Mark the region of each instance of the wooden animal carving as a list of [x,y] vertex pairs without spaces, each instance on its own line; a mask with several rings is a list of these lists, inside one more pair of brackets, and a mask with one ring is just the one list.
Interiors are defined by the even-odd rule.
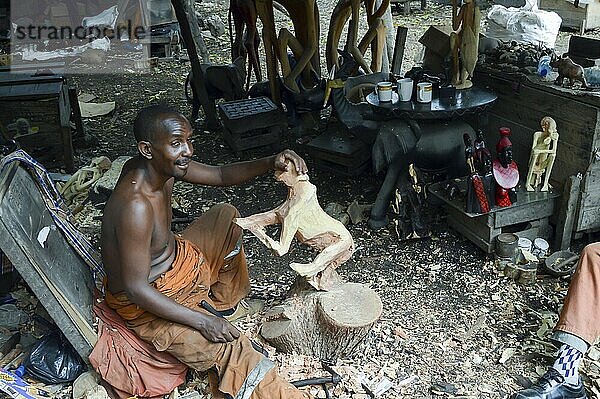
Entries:
[[[256,0],[256,7],[258,15],[263,25],[263,38],[267,67],[267,76],[271,86],[272,97],[276,102],[280,101],[277,85],[277,59],[281,63],[283,82],[286,87],[294,92],[299,93],[299,88],[295,80],[300,76],[306,87],[310,87],[309,83],[312,79],[311,73],[320,76],[320,70],[318,46],[320,29],[318,8],[315,0],[277,0],[288,12],[293,23],[294,29],[294,35],[285,28],[280,29],[279,37],[276,33],[273,12],[273,0]],[[297,63],[292,67],[289,62],[287,54],[288,46],[292,51]]]
[[[348,30],[348,34],[344,50],[349,52],[367,74],[381,71],[382,59],[385,43],[386,30],[382,18],[390,4],[390,0],[383,0],[379,8],[375,9],[376,0],[339,0],[332,13],[330,21],[326,50],[327,69],[330,70],[333,65],[339,68],[337,53],[342,32],[349,18],[351,18]],[[360,5],[364,2],[366,13],[368,29],[364,36],[358,42],[359,20]],[[371,65],[367,64],[363,57],[370,43],[372,44]]]
[[[252,232],[261,242],[281,256],[288,252],[294,236],[301,242],[321,251],[311,263],[291,263],[290,267],[299,274],[306,277],[308,282],[318,290],[329,290],[342,281],[335,269],[349,259],[354,251],[354,243],[352,237],[343,224],[330,216],[320,207],[316,193],[316,187],[310,183],[307,175],[298,175],[293,165],[289,164],[287,171],[275,173],[275,178],[285,184],[288,188],[288,195],[286,200],[279,206],[272,210],[243,218],[237,218],[235,222],[239,226]],[[282,231],[279,241],[274,240],[266,234],[264,226],[282,224]]]
[[450,40],[453,56],[453,83],[457,89],[466,89],[472,86],[471,78],[477,62],[481,15],[479,7],[475,4],[475,0],[463,0],[463,4],[458,8],[457,0],[452,0],[452,27],[454,31],[450,36]]
[[[230,0],[229,11],[229,24],[232,62],[240,56],[248,60],[248,68],[246,74],[246,79],[245,90],[248,91],[252,70],[254,72],[257,82],[262,81],[262,76],[259,58],[258,57],[258,49],[260,42],[260,38],[257,32],[256,21],[257,23],[257,13],[254,0]],[[232,18],[235,31],[235,38],[233,38],[232,31]]]
[[581,82],[581,88],[587,88],[587,83],[584,74],[584,70],[582,66],[573,62],[568,56],[564,55],[560,58],[556,58],[550,61],[550,66],[557,69],[559,74],[556,80],[555,79],[555,84],[562,86],[566,77],[569,81],[569,86],[571,87],[575,81]]
[[536,187],[541,183],[542,175],[544,175],[544,180],[540,191],[548,191],[549,187],[549,180],[552,168],[556,157],[556,153],[559,135],[557,131],[556,123],[552,117],[544,117],[541,121],[542,130],[534,133],[531,153],[528,167],[529,166],[526,184],[527,191],[535,191]]

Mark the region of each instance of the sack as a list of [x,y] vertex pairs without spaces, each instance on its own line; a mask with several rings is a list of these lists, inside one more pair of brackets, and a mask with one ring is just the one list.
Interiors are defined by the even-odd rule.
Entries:
[[520,8],[510,7],[508,8],[501,5],[493,5],[487,15],[489,21],[486,35],[500,40],[509,42],[513,40],[520,42],[545,45],[546,47],[553,48],[563,19],[556,13],[538,9],[536,0],[526,0],[526,4]]
[[62,333],[58,331],[54,331],[43,337],[35,346],[29,354],[25,361],[25,365],[28,375],[44,383],[51,384],[60,384],[74,381],[78,376],[84,372],[87,368],[84,362]]

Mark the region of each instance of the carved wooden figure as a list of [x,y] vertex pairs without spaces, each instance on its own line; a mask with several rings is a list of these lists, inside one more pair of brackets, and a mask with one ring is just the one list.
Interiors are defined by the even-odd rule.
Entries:
[[526,187],[527,191],[535,191],[537,187],[542,181],[542,175],[544,175],[543,185],[539,191],[548,191],[549,187],[549,179],[556,156],[559,135],[557,131],[556,124],[553,118],[546,116],[541,121],[542,131],[535,132],[533,136],[533,140],[526,183]]
[[[275,174],[276,179],[284,183],[288,188],[287,200],[273,210],[242,218],[236,219],[236,223],[241,227],[250,231],[266,245],[281,256],[288,252],[294,236],[300,241],[321,251],[311,263],[291,263],[290,267],[299,274],[306,277],[308,282],[314,287],[320,290],[328,290],[342,281],[334,270],[340,265],[349,259],[354,251],[354,245],[352,237],[343,224],[330,216],[320,207],[316,193],[316,187],[309,182],[308,175],[298,175],[293,165],[289,164],[288,171],[283,172],[279,171]],[[279,241],[274,240],[266,234],[264,227],[272,224],[282,224],[282,231]]]
[[[381,69],[383,53],[385,50],[385,41],[386,29],[382,18],[390,4],[390,0],[383,0],[379,8],[375,9],[376,5],[376,0],[339,0],[331,15],[326,50],[327,69],[330,70],[333,65],[339,68],[338,59],[338,47],[342,32],[350,17],[350,21],[347,38],[344,50],[349,52],[362,68],[365,73],[379,72]],[[359,20],[360,5],[364,2],[366,13],[368,29],[364,36],[358,42]],[[370,43],[372,44],[371,65],[367,64],[363,57]]]
[[509,128],[503,127],[500,130],[500,138],[496,146],[497,157],[493,162],[493,175],[496,182],[495,201],[495,205],[501,207],[506,207],[511,205],[517,201],[516,188],[519,182],[519,173],[517,163],[513,160],[512,149],[512,144],[509,138],[511,133]]
[[[248,68],[246,74],[246,79],[245,90],[248,91],[252,71],[254,71],[257,82],[262,81],[262,75],[258,53],[258,49],[260,41],[256,26],[257,18],[257,13],[254,0],[230,0],[229,11],[229,24],[232,62],[241,56],[248,59]],[[235,38],[232,37],[232,25],[231,27],[232,18],[235,31]]]
[[458,8],[457,0],[452,0],[452,27],[454,31],[450,37],[450,41],[453,54],[453,83],[457,89],[466,89],[472,86],[471,78],[477,62],[481,16],[481,12],[474,0],[463,0],[463,4]]
[[[277,59],[281,62],[283,82],[291,90],[298,93],[299,89],[296,80],[302,73],[302,78],[305,83],[310,81],[313,72],[320,76],[320,71],[318,45],[320,28],[318,8],[315,0],[277,0],[288,12],[293,23],[295,35],[291,34],[285,27],[281,29],[278,37],[275,31],[273,8],[273,0],[256,0],[256,9],[263,26],[262,32],[266,58],[268,79],[270,83],[272,96],[275,101],[279,103],[279,97],[276,85],[277,77]],[[287,56],[288,45],[296,59],[296,63],[292,69]]]

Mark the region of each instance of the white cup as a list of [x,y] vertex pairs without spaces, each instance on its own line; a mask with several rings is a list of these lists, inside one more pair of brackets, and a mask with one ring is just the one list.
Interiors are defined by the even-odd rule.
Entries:
[[413,87],[413,80],[409,78],[398,79],[398,92],[399,100],[402,101],[410,101],[412,97]]
[[376,87],[376,91],[378,96],[379,102],[391,102],[392,100],[392,84],[391,82],[383,81],[385,82],[381,82],[377,83]]
[[432,98],[432,83],[428,82],[421,82],[417,84],[417,102],[422,103],[427,103],[431,102]]
[[533,242],[533,247],[532,252],[539,258],[544,258],[548,255],[549,249],[549,244],[545,239],[541,238],[536,238]]
[[520,237],[518,241],[518,247],[522,250],[526,250],[530,252],[531,252],[532,248],[532,241],[529,239],[524,237]]

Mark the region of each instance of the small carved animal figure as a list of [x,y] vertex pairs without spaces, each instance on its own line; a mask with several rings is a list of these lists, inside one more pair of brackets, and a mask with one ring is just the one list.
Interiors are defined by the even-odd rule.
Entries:
[[588,88],[587,84],[584,74],[584,70],[582,66],[573,62],[568,56],[564,55],[562,57],[551,60],[550,65],[553,68],[559,69],[558,70],[559,75],[555,81],[555,84],[562,86],[565,78],[569,78],[569,86],[573,86],[574,81],[578,81],[582,83],[581,88]]
[[[214,100],[222,98],[228,101],[243,99],[245,96],[244,90],[245,70],[245,58],[240,55],[232,64],[226,65],[201,64],[201,69],[203,73],[204,82],[209,99],[214,106]],[[192,72],[190,72],[186,78],[185,87],[185,93],[189,103],[193,103],[191,120],[193,121],[197,119],[200,106],[200,101],[198,95],[194,89]]]

